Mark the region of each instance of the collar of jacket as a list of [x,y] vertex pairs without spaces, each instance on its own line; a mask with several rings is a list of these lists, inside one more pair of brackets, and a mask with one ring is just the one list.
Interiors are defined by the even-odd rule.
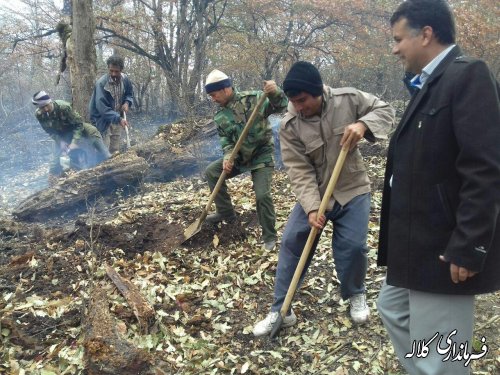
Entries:
[[428,90],[433,84],[444,72],[449,65],[458,57],[462,55],[461,49],[456,45],[440,63],[429,77],[422,89],[412,97],[407,109],[403,115],[400,123],[404,125],[397,131],[396,136],[402,133],[408,122],[407,120],[411,117],[422,99],[426,94]]
[[233,88],[233,92],[229,99],[227,103],[224,107],[228,107],[235,104],[234,103],[240,98],[239,90],[238,92],[235,88]]
[[427,80],[425,85],[423,86],[428,86],[432,84],[432,82],[442,75],[448,65],[459,56],[463,54],[462,53],[461,49],[457,46],[455,46],[448,54],[439,64],[434,70]]
[[[110,77],[109,73],[106,73],[106,78],[103,89],[108,92],[111,93],[111,85],[115,84],[114,81],[111,80],[111,75]],[[126,79],[126,75],[124,73],[120,73],[121,75],[120,81],[116,84],[119,84],[122,89],[122,91],[125,85],[124,79],[125,80]]]
[[60,106],[58,102],[55,100],[52,101],[53,105],[53,110],[49,115],[49,117],[55,117],[59,111],[60,110]]

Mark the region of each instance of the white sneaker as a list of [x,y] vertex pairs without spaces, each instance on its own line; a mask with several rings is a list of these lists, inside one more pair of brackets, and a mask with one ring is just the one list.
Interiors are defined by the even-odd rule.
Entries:
[[[271,332],[273,325],[276,321],[280,313],[278,312],[270,312],[265,319],[261,321],[256,324],[253,330],[253,334],[256,336],[261,336],[269,334]],[[293,311],[283,319],[282,328],[286,328],[291,326],[295,324],[297,320],[296,316]]]
[[368,320],[370,313],[369,307],[366,302],[366,296],[363,292],[362,294],[353,295],[350,299],[350,314],[352,319],[354,323],[364,323]]

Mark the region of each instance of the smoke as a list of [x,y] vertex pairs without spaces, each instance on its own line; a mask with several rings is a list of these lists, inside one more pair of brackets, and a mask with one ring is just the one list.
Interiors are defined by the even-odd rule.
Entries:
[[21,201],[33,193],[46,187],[47,183],[46,176],[53,146],[53,142],[43,130],[34,117],[23,116],[7,119],[1,128],[0,137],[0,213],[5,215]]
[[[48,169],[53,157],[54,142],[43,130],[33,115],[31,113],[12,121],[0,129],[0,216],[7,215],[24,200],[31,195],[48,187]],[[218,133],[213,131],[208,137],[199,140],[191,149],[196,148],[197,164],[187,170],[184,175],[188,176],[203,171],[210,162],[222,156]],[[154,121],[150,119],[139,120],[131,117],[133,126],[131,134],[133,143],[145,142],[153,136],[162,122],[159,118]],[[272,125],[275,145],[275,168],[280,170],[283,166],[279,149],[279,142],[278,133],[280,116],[272,115],[270,119]]]

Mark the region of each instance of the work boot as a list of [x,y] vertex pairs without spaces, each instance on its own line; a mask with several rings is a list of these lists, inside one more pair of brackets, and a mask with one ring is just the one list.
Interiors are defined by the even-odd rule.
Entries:
[[363,293],[361,294],[354,295],[349,298],[350,302],[350,314],[352,319],[354,323],[358,323],[359,324],[364,323],[368,320],[370,313],[369,307],[366,302],[366,295]]
[[276,241],[274,240],[269,240],[271,241],[264,242],[264,246],[265,250],[270,251],[274,249],[276,244]]
[[218,212],[211,214],[206,217],[206,222],[213,225],[217,224],[223,221],[229,222],[233,222],[236,218],[236,213],[233,211],[228,213],[222,214]]
[[106,146],[101,138],[97,138],[93,143],[95,148],[101,155],[104,160],[106,160],[110,158],[111,156],[111,154],[109,150]]
[[[276,311],[274,312],[270,312],[265,319],[257,323],[253,329],[254,336],[261,336],[269,334],[280,313]],[[296,315],[294,313],[291,309],[291,313],[284,318],[281,327],[286,328],[294,325],[297,321]]]

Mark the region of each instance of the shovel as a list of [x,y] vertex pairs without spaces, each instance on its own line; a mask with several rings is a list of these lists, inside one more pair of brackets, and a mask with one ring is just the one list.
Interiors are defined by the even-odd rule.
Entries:
[[[129,125],[125,126],[126,140],[126,148],[127,150],[131,147],[129,131]],[[125,121],[127,121],[126,114],[125,110],[123,113],[123,117]]]
[[[318,234],[318,228],[312,227],[298,264],[295,271],[284,301],[279,314],[270,332],[270,337],[273,338],[277,336],[281,327],[297,288],[298,283],[302,274],[305,265],[310,253],[313,244]],[[349,144],[345,143],[341,150],[337,160],[331,177],[324,195],[322,199],[317,213],[317,217],[324,215],[326,208],[335,188],[338,178],[343,166],[349,148]]]
[[[184,238],[183,242],[187,240],[199,232],[214,200],[227,176],[227,172],[223,170],[210,196],[207,204],[203,210],[199,218],[190,225],[184,232]],[[230,155],[229,161],[233,164],[239,150],[256,118],[260,109],[267,97],[267,93],[263,93],[256,105],[241,134]]]

